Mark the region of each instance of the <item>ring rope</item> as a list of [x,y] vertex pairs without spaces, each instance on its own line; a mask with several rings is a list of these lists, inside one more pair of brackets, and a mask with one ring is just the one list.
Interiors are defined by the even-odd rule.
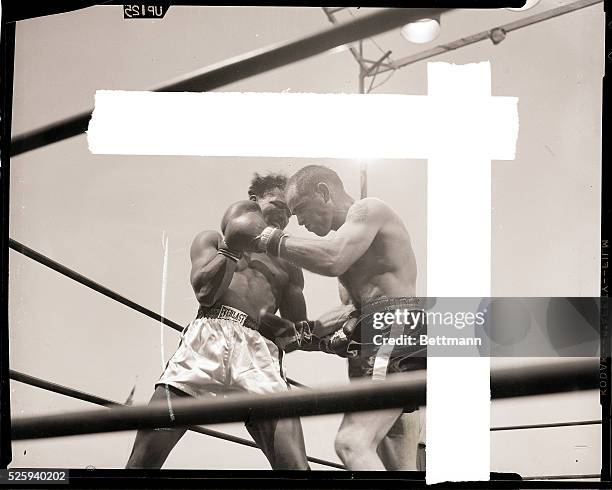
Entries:
[[570,480],[579,479],[601,479],[601,474],[577,474],[575,475],[552,475],[534,476],[522,477],[522,480],[530,481],[535,480],[565,480],[572,479]]
[[[173,321],[125,297],[79,273],[28,247],[13,239],[9,238],[9,247],[15,251],[22,254],[39,263],[44,265],[69,278],[89,288],[153,319],[179,332],[183,330],[184,327]],[[309,388],[306,385],[287,377],[287,381],[294,386],[304,388]]]
[[[88,402],[97,405],[110,407],[123,406],[127,405],[100,397],[29,375],[14,370],[10,370],[10,378],[15,381],[73,398]],[[255,442],[236,436],[219,431],[197,426],[189,426],[188,430],[242,445],[260,449]],[[341,464],[314,457],[307,456],[308,461],[319,464],[343,470],[347,468]]]
[[[426,372],[420,371],[394,376],[382,382],[373,383],[368,380],[354,381],[351,385],[314,390],[304,390],[266,395],[238,395],[224,399],[189,399],[173,402],[171,418],[166,402],[135,407],[120,407],[107,410],[77,412],[39,417],[21,417],[12,420],[13,440],[29,439],[138,429],[188,426],[194,424],[211,424],[260,419],[295,417],[405,407],[411,405],[423,406],[426,402]],[[599,385],[599,358],[578,360],[561,364],[499,369],[491,372],[491,398],[503,398],[579,390],[596,389]],[[515,387],[521,377],[523,381],[520,392],[508,388],[509,383]]]
[[581,426],[602,424],[602,420],[589,420],[585,421],[567,422],[550,423],[507,426],[494,427],[489,430],[493,431],[521,430],[528,429],[555,428],[558,427]]
[[83,401],[102,406],[122,406],[123,404],[94,395],[87,393],[39,378],[17,371],[10,369],[9,374],[10,379],[31,386]]
[[167,401],[152,402],[147,405],[71,412],[42,416],[20,417],[11,420],[12,440],[33,439],[131,430],[189,426],[193,424],[211,424],[295,417],[404,407],[410,403],[425,404],[425,375],[416,372],[406,376],[397,376],[392,380],[374,383],[366,380],[355,381],[349,385],[313,390],[299,390],[263,395],[239,394],[228,398],[194,399],[188,398],[171,401],[171,412]]
[[[10,378],[16,381],[32,386],[102,406],[120,406],[124,404],[109,400],[68,387],[23,373],[14,370],[10,370]],[[602,424],[602,420],[587,420],[585,421],[563,422],[507,426],[491,427],[490,431],[501,431],[552,428],[594,425]],[[257,447],[255,443],[242,438],[242,441],[248,442],[253,447]],[[223,434],[222,432],[212,431],[218,434]],[[344,468],[340,464],[338,467]]]

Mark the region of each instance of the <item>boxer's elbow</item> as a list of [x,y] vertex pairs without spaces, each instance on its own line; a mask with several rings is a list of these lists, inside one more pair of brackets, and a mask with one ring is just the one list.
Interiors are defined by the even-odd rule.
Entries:
[[204,307],[209,307],[214,305],[217,299],[216,291],[215,291],[210,288],[202,287],[195,291],[196,298],[199,304]]
[[349,266],[340,258],[338,258],[329,265],[328,270],[329,274],[327,275],[334,277],[338,277],[342,275],[347,271]]
[[192,286],[197,300],[200,305],[207,307],[214,305],[220,295],[220,283],[212,274],[208,274],[203,271],[192,277]]

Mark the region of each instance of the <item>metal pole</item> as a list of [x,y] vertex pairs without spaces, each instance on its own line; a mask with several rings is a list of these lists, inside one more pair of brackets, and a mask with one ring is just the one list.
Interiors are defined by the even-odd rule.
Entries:
[[[363,70],[365,68],[363,59],[361,55],[361,50],[357,50],[354,46],[349,45],[348,48],[349,51],[353,56],[355,60]],[[327,7],[322,7],[322,8],[328,19],[332,24],[337,24],[338,22],[334,16],[334,12]],[[362,41],[360,39],[360,44]]]
[[[367,197],[368,178],[367,171],[368,173],[367,163],[364,159],[360,163],[360,196],[362,200]],[[365,94],[365,81],[367,73],[361,65],[359,68],[359,94]],[[361,39],[360,44],[360,54],[362,54],[363,42]]]

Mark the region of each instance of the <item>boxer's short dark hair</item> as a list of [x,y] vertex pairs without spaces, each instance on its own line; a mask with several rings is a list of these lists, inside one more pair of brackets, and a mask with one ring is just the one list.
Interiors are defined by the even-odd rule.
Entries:
[[255,173],[251,181],[248,191],[249,197],[254,196],[261,198],[267,193],[277,188],[281,190],[285,189],[287,182],[287,178],[285,175],[278,173],[271,173],[264,175],[257,173]]
[[295,186],[296,190],[301,194],[312,194],[319,183],[326,183],[329,187],[337,189],[344,189],[343,183],[337,173],[328,167],[321,165],[310,165],[302,168],[289,178],[288,187]]

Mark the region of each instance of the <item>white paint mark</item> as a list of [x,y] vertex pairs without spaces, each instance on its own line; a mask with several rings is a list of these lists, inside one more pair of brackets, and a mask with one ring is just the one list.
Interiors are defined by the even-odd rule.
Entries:
[[[168,256],[168,237],[165,231],[162,232],[162,241],[163,261],[162,266],[161,289],[161,303],[160,301],[161,316],[165,318],[165,306],[166,298],[167,278]],[[161,320],[159,324],[160,328],[161,363],[163,369],[166,363],[165,359],[164,338],[165,327]]]
[[[489,296],[491,267],[491,156],[466,146],[472,127],[458,126],[453,132],[440,133],[436,155],[429,159],[427,196],[428,202],[427,279],[427,296]],[[490,469],[490,358],[457,358],[429,357],[427,377],[427,458],[426,479],[428,484],[450,481],[489,480]],[[486,101],[491,99],[489,62],[461,66],[431,62],[428,66],[428,96],[441,104],[458,99],[469,101],[471,117],[486,117],[490,125],[507,128],[507,122],[487,114]],[[430,347],[429,355],[435,354],[434,348]]]
[[[166,297],[167,279],[168,257],[168,237],[164,231],[162,235],[163,265],[162,263],[161,297],[161,303],[160,307],[161,311],[161,316],[165,318],[165,307]],[[164,336],[165,328],[164,324],[160,320],[160,348],[162,371],[165,367],[166,363],[165,359]],[[166,397],[170,419],[174,421],[175,417],[174,413],[172,409],[170,391],[168,385],[165,385]]]
[[492,159],[513,159],[518,128],[517,99],[510,97],[443,97],[378,94],[237,93],[208,92],[204,93],[185,93],[97,91],[95,108],[88,130],[89,147],[92,153],[105,154],[236,156],[384,159],[389,158],[429,158],[448,148]]

